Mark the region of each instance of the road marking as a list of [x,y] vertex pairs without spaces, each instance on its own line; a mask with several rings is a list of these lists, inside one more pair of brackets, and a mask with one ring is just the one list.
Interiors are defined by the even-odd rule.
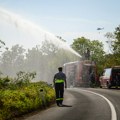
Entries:
[[[115,108],[113,104],[104,96],[98,93],[93,92],[88,90],[84,90],[80,89],[83,91],[91,93],[99,96],[106,100],[106,101],[109,105],[111,110],[111,120],[117,120],[117,116]],[[74,89],[76,89],[75,87]]]

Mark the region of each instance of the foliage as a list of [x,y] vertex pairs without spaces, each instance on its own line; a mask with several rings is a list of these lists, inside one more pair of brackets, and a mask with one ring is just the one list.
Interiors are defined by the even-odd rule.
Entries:
[[114,40],[113,50],[115,54],[120,54],[120,24],[119,26],[115,28],[115,33],[114,31],[115,37],[115,42]]
[[103,65],[104,60],[104,56],[105,52],[103,50],[103,44],[97,40],[92,40],[92,41],[83,37],[75,39],[74,40],[74,41],[72,45],[71,45],[73,49],[77,51],[78,53],[79,51],[80,56],[81,54],[84,60],[85,58],[86,50],[89,49],[90,51],[90,59],[89,57],[90,60],[95,62],[97,64],[98,72],[100,72],[102,68],[101,67],[102,63]]
[[71,46],[74,50],[78,52],[80,55],[84,57],[85,52],[87,48],[90,48],[90,40],[83,37],[75,39],[74,40],[74,41],[72,45]]
[[9,76],[5,77],[2,77],[4,78],[0,77],[0,90],[2,88],[6,88],[8,86],[8,82],[11,80],[7,77]]
[[109,32],[108,31],[105,35],[105,37],[109,40],[106,41],[108,45],[108,52],[113,53],[113,40],[115,39],[115,35],[113,33]]
[[75,39],[74,40],[74,41],[72,45],[71,45],[73,49],[77,51],[78,53],[79,51],[79,54],[83,56],[84,60],[85,58],[84,59],[86,51],[88,48],[90,51],[90,59],[95,61],[98,62],[99,60],[99,58],[104,57],[102,56],[106,53],[103,51],[103,44],[97,40],[90,41],[90,40],[83,37]]
[[17,77],[16,78],[12,78],[8,77],[9,76],[3,77],[1,75],[0,80],[0,89],[7,89],[5,88],[9,89],[13,89],[12,90],[19,88],[23,86],[26,86],[35,78],[36,72],[26,72],[28,73],[21,71],[20,70],[17,74]]
[[40,49],[44,55],[52,55],[57,52],[59,48],[52,43],[46,40],[42,43],[41,49]]
[[114,32],[106,35],[108,36],[106,37],[110,37],[108,38],[113,40],[110,42],[112,42],[110,46],[111,46],[112,52],[113,53],[106,54],[104,58],[105,61],[103,65],[104,65],[104,68],[109,67],[116,66],[120,65],[120,25],[117,27],[116,27]]
[[26,85],[30,83],[30,81],[34,79],[36,74],[36,72],[26,72],[28,73],[21,71],[20,70],[17,74],[17,77],[15,81],[17,85],[22,86],[23,84],[27,84]]
[[69,62],[76,60],[79,60],[79,58],[75,55],[69,51],[64,49],[60,48],[51,42],[47,41],[42,41],[44,42],[40,45],[37,45],[34,47],[30,49],[26,50],[21,46],[19,45],[15,45],[11,48],[3,53],[0,60],[0,71],[6,75],[7,75],[13,78],[14,77],[16,77],[16,73],[19,71],[24,71],[31,72],[35,71],[36,73],[36,80],[40,79],[48,81],[49,83],[52,82],[53,76],[59,66],[63,66],[64,63]]
[[[13,90],[12,89],[8,89],[0,90],[0,120],[10,119],[16,116],[18,116],[22,114],[24,114],[37,109],[42,109],[46,107],[52,103],[55,99],[54,90],[53,91],[52,87],[48,86],[48,84],[44,82],[38,82],[36,83],[28,83],[30,84],[26,86],[22,86],[21,88]],[[40,92],[40,89],[43,89],[43,93]]]
[[21,47],[23,46],[16,45],[14,46],[10,49],[2,53],[1,60],[1,69],[3,73],[9,75],[7,76],[12,76],[16,74],[16,72],[22,70],[23,72],[24,59],[24,55],[23,55],[25,51],[26,50]]
[[108,54],[106,55],[105,55],[104,59],[104,63],[101,65],[103,65],[103,69],[106,68],[110,68],[111,67],[120,65],[120,55],[119,54],[115,55],[117,54]]

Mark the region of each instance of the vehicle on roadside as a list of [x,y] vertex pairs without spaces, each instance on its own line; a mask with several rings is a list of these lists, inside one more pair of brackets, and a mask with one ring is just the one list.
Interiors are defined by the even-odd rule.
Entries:
[[90,76],[92,71],[95,75],[96,78],[96,67],[95,63],[89,60],[85,60],[83,61],[77,61],[66,63],[65,63],[63,67],[64,69],[63,68],[65,75],[66,73],[67,81],[67,86],[70,87],[89,87],[90,85]]
[[106,88],[116,87],[116,88],[120,86],[120,66],[115,66],[111,68],[108,68],[104,69],[103,73],[100,77],[99,79],[100,83],[100,87],[108,87]]

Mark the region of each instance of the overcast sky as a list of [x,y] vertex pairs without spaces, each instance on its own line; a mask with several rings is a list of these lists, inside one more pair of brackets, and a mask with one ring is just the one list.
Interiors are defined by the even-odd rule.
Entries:
[[[68,44],[72,44],[73,40],[79,37],[83,36],[89,39],[94,40],[99,40],[103,42],[104,44],[107,39],[103,35],[108,32],[113,32],[115,29],[120,23],[120,12],[119,14],[120,8],[120,0],[0,0],[0,8],[2,8],[8,11],[16,14],[21,16],[26,19],[33,22],[45,30],[50,32],[54,34],[55,35],[60,36],[67,41]],[[104,29],[100,31],[96,30],[99,26],[100,28],[104,27]]]

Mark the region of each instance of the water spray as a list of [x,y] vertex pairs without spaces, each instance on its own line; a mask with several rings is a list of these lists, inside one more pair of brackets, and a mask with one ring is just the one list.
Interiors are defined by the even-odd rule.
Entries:
[[4,20],[3,21],[8,23],[10,24],[14,24],[14,26],[18,29],[19,29],[28,34],[32,36],[34,41],[35,41],[35,38],[37,43],[40,43],[45,40],[49,41],[56,45],[57,47],[67,50],[80,57],[81,57],[77,52],[72,49],[69,45],[62,41],[53,34],[44,30],[43,30],[37,25],[27,20],[22,18],[22,17],[8,11],[4,9],[0,8],[0,20]]

